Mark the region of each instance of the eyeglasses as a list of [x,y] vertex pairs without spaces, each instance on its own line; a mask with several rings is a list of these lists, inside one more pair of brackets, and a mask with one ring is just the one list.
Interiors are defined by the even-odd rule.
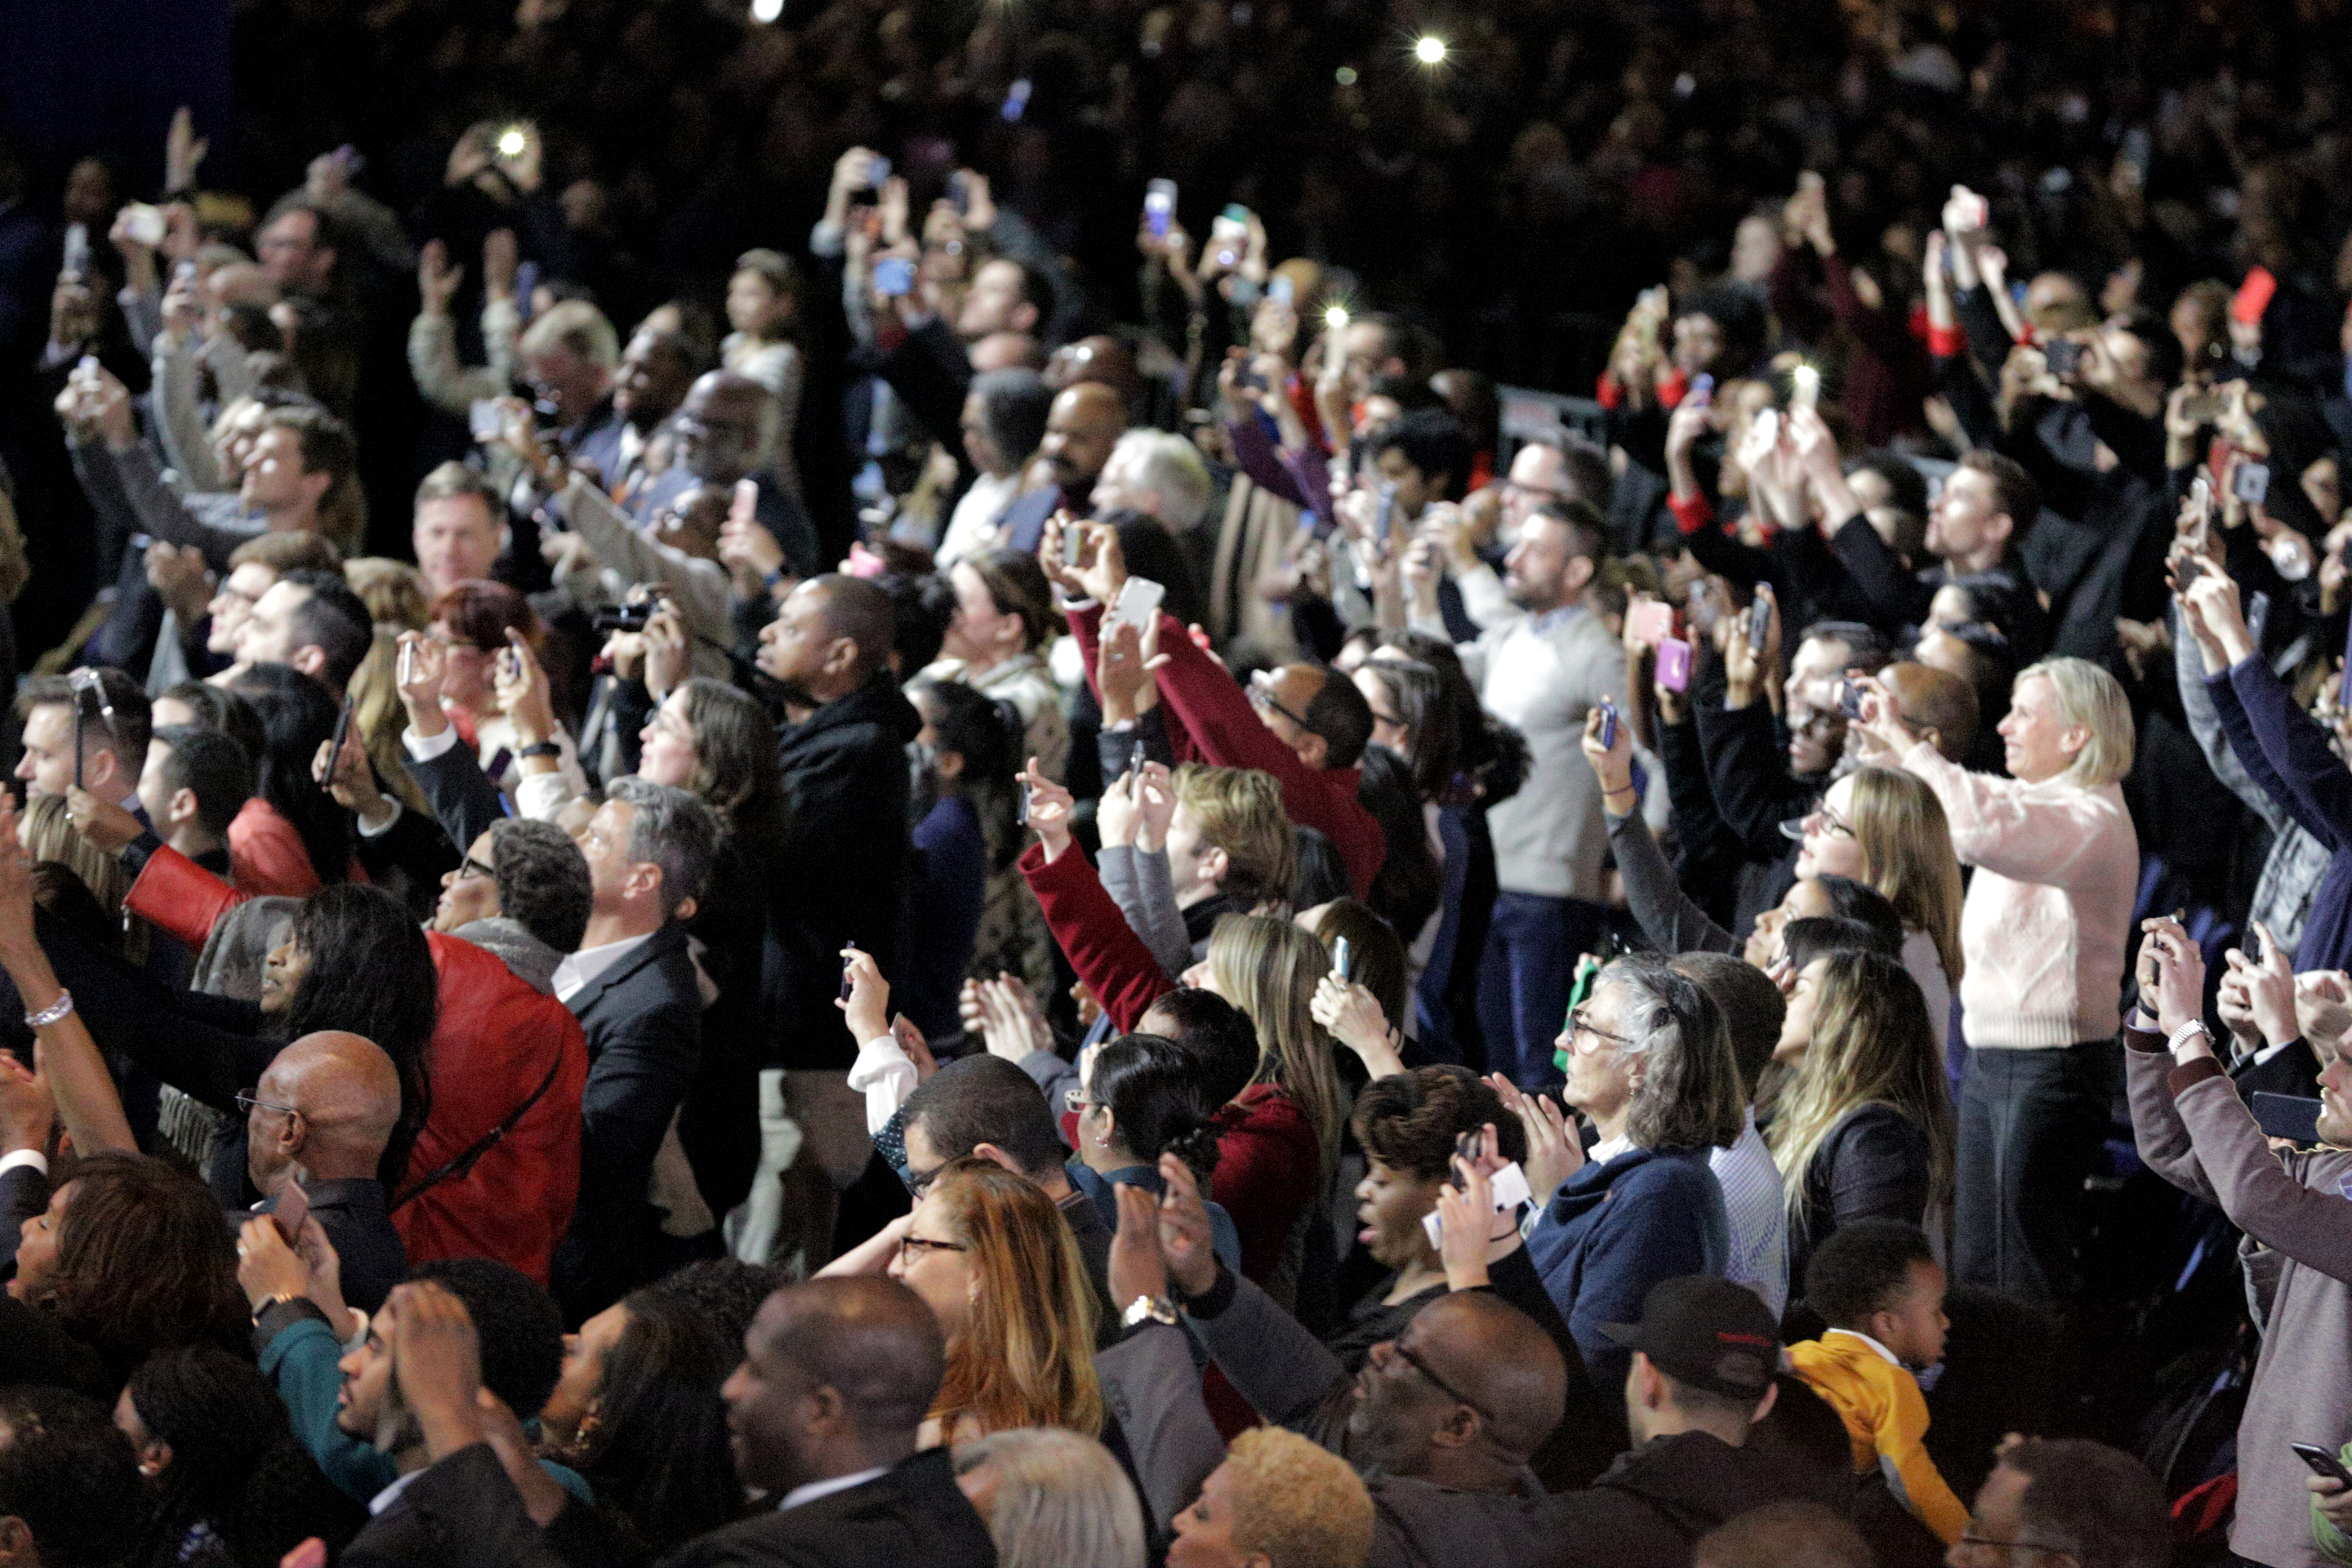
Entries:
[[899,1166],[898,1172],[903,1184],[912,1196],[920,1199],[938,1177],[944,1166],[935,1166],[927,1171],[918,1172],[910,1166]]
[[1478,1402],[1468,1397],[1433,1371],[1420,1353],[1398,1340],[1391,1342],[1391,1349],[1426,1381],[1449,1398],[1464,1405],[1491,1423],[1495,1419]]
[[910,1234],[901,1238],[900,1247],[901,1255],[910,1265],[929,1251],[939,1251],[962,1253],[970,1250],[966,1245],[919,1237]]
[[1066,1109],[1074,1113],[1082,1116],[1100,1103],[1088,1098],[1087,1089],[1073,1088],[1065,1091],[1064,1102]]
[[1274,697],[1270,682],[1255,682],[1248,688],[1248,698],[1254,709],[1268,710],[1287,719],[1303,729],[1312,729],[1306,718],[1284,705]]
[[302,1114],[295,1108],[260,1100],[253,1095],[240,1092],[235,1096],[236,1102],[241,1110],[248,1113],[257,1109],[298,1118]]
[[1582,1054],[1590,1049],[1581,1043],[1585,1037],[1609,1042],[1622,1048],[1631,1048],[1636,1043],[1630,1037],[1600,1029],[1590,1022],[1586,1006],[1580,1006],[1569,1013],[1567,1024],[1572,1048]]
[[1812,813],[1809,814],[1807,821],[1818,821],[1828,837],[1856,837],[1853,827],[1836,815],[1826,804],[1818,804]]

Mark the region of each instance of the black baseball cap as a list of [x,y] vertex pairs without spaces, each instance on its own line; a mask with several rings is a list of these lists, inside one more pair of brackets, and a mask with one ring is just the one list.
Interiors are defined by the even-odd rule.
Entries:
[[1640,1323],[1602,1323],[1600,1330],[1615,1342],[1646,1354],[1658,1369],[1675,1381],[1733,1398],[1760,1400],[1770,1386],[1779,1363],[1780,1346],[1777,1322],[1754,1292],[1719,1278],[1696,1275],[1661,1280],[1646,1293]]

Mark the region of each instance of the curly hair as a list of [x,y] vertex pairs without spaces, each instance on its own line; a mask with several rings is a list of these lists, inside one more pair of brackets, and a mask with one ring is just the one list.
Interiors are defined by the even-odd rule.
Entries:
[[1233,1542],[1243,1553],[1264,1553],[1274,1568],[1350,1568],[1363,1562],[1370,1548],[1375,1514],[1366,1486],[1347,1461],[1300,1435],[1280,1428],[1261,1426],[1245,1431],[1234,1440],[1223,1465],[1228,1473]]
[[492,829],[492,866],[501,912],[560,953],[573,952],[584,934],[593,906],[593,879],[583,856],[571,837],[552,824],[520,818],[501,819]]
[[1496,1128],[1499,1151],[1505,1159],[1515,1162],[1526,1158],[1526,1135],[1517,1117],[1508,1113],[1496,1091],[1466,1067],[1441,1063],[1373,1080],[1359,1094],[1350,1124],[1366,1154],[1390,1168],[1426,1181],[1447,1177],[1460,1138],[1490,1124]]

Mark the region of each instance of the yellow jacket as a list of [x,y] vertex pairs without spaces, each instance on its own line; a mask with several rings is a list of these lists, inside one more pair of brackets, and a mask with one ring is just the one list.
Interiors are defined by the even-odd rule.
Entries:
[[1911,1372],[1882,1353],[1874,1342],[1852,1331],[1831,1330],[1822,1340],[1793,1343],[1788,1350],[1794,1372],[1841,1415],[1851,1438],[1857,1473],[1878,1469],[1897,1499],[1948,1545],[1958,1541],[1969,1516],[1938,1472],[1922,1442],[1930,1420],[1922,1392]]

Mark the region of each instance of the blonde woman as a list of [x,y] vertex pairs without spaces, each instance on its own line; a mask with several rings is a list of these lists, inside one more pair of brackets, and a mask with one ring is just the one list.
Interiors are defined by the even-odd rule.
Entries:
[[1944,808],[1927,782],[1910,773],[1867,765],[1832,784],[1814,809],[1803,818],[1803,836],[1795,874],[1801,879],[1827,876],[1843,877],[1874,889],[1893,904],[1905,927],[1903,964],[1922,993],[1939,1053],[1948,1037],[1951,994],[1966,971],[1959,930],[1964,888]]
[[1956,1281],[2034,1300],[2068,1299],[2080,1280],[2074,1250],[2084,1179],[2105,1127],[2116,1071],[2115,1042],[2139,866],[2137,840],[2118,784],[2133,766],[2134,730],[2127,699],[2113,675],[2084,659],[2056,658],[2021,671],[2000,725],[2009,777],[1969,773],[1908,732],[1874,681],[1867,686],[1859,733],[1870,761],[1889,761],[1925,781],[1943,806],[1958,861],[1976,868],[1960,920],[1966,973],[1959,988],[1969,1051],[1960,1090],[1953,1274]]
[[1076,1239],[1055,1205],[1034,1183],[983,1158],[965,1157],[941,1167],[911,1214],[821,1270],[824,1275],[888,1273],[919,1295],[939,1320],[947,1342],[946,1375],[919,1436],[922,1447],[954,1445],[1014,1427],[1055,1426],[1095,1438],[1103,1431],[1105,1408],[1093,1362],[1097,1335],[1095,1299]]
[[1802,974],[1785,1025],[1795,1027],[1802,1042],[1801,1065],[1783,1095],[1768,1137],[1788,1206],[1790,1279],[1801,1282],[1811,1251],[1840,1226],[1867,1218],[1893,1218],[1921,1226],[1940,1239],[1952,1193],[1956,1134],[1953,1110],[1923,997],[1902,964],[1881,954],[1845,950],[1813,961]]
[[1311,999],[1332,961],[1321,942],[1289,921],[1265,916],[1232,915],[1221,921],[1211,937],[1207,959],[1185,973],[1185,983],[1210,990],[1237,1006],[1255,1026],[1262,1051],[1257,1077],[1218,1114],[1219,1152],[1212,1195],[1234,1216],[1242,1245],[1243,1272],[1282,1300],[1292,1286],[1286,1265],[1297,1261],[1290,1244],[1299,1218],[1329,1186],[1337,1168],[1348,1100],[1337,1071],[1336,1047],[1311,1015]]

